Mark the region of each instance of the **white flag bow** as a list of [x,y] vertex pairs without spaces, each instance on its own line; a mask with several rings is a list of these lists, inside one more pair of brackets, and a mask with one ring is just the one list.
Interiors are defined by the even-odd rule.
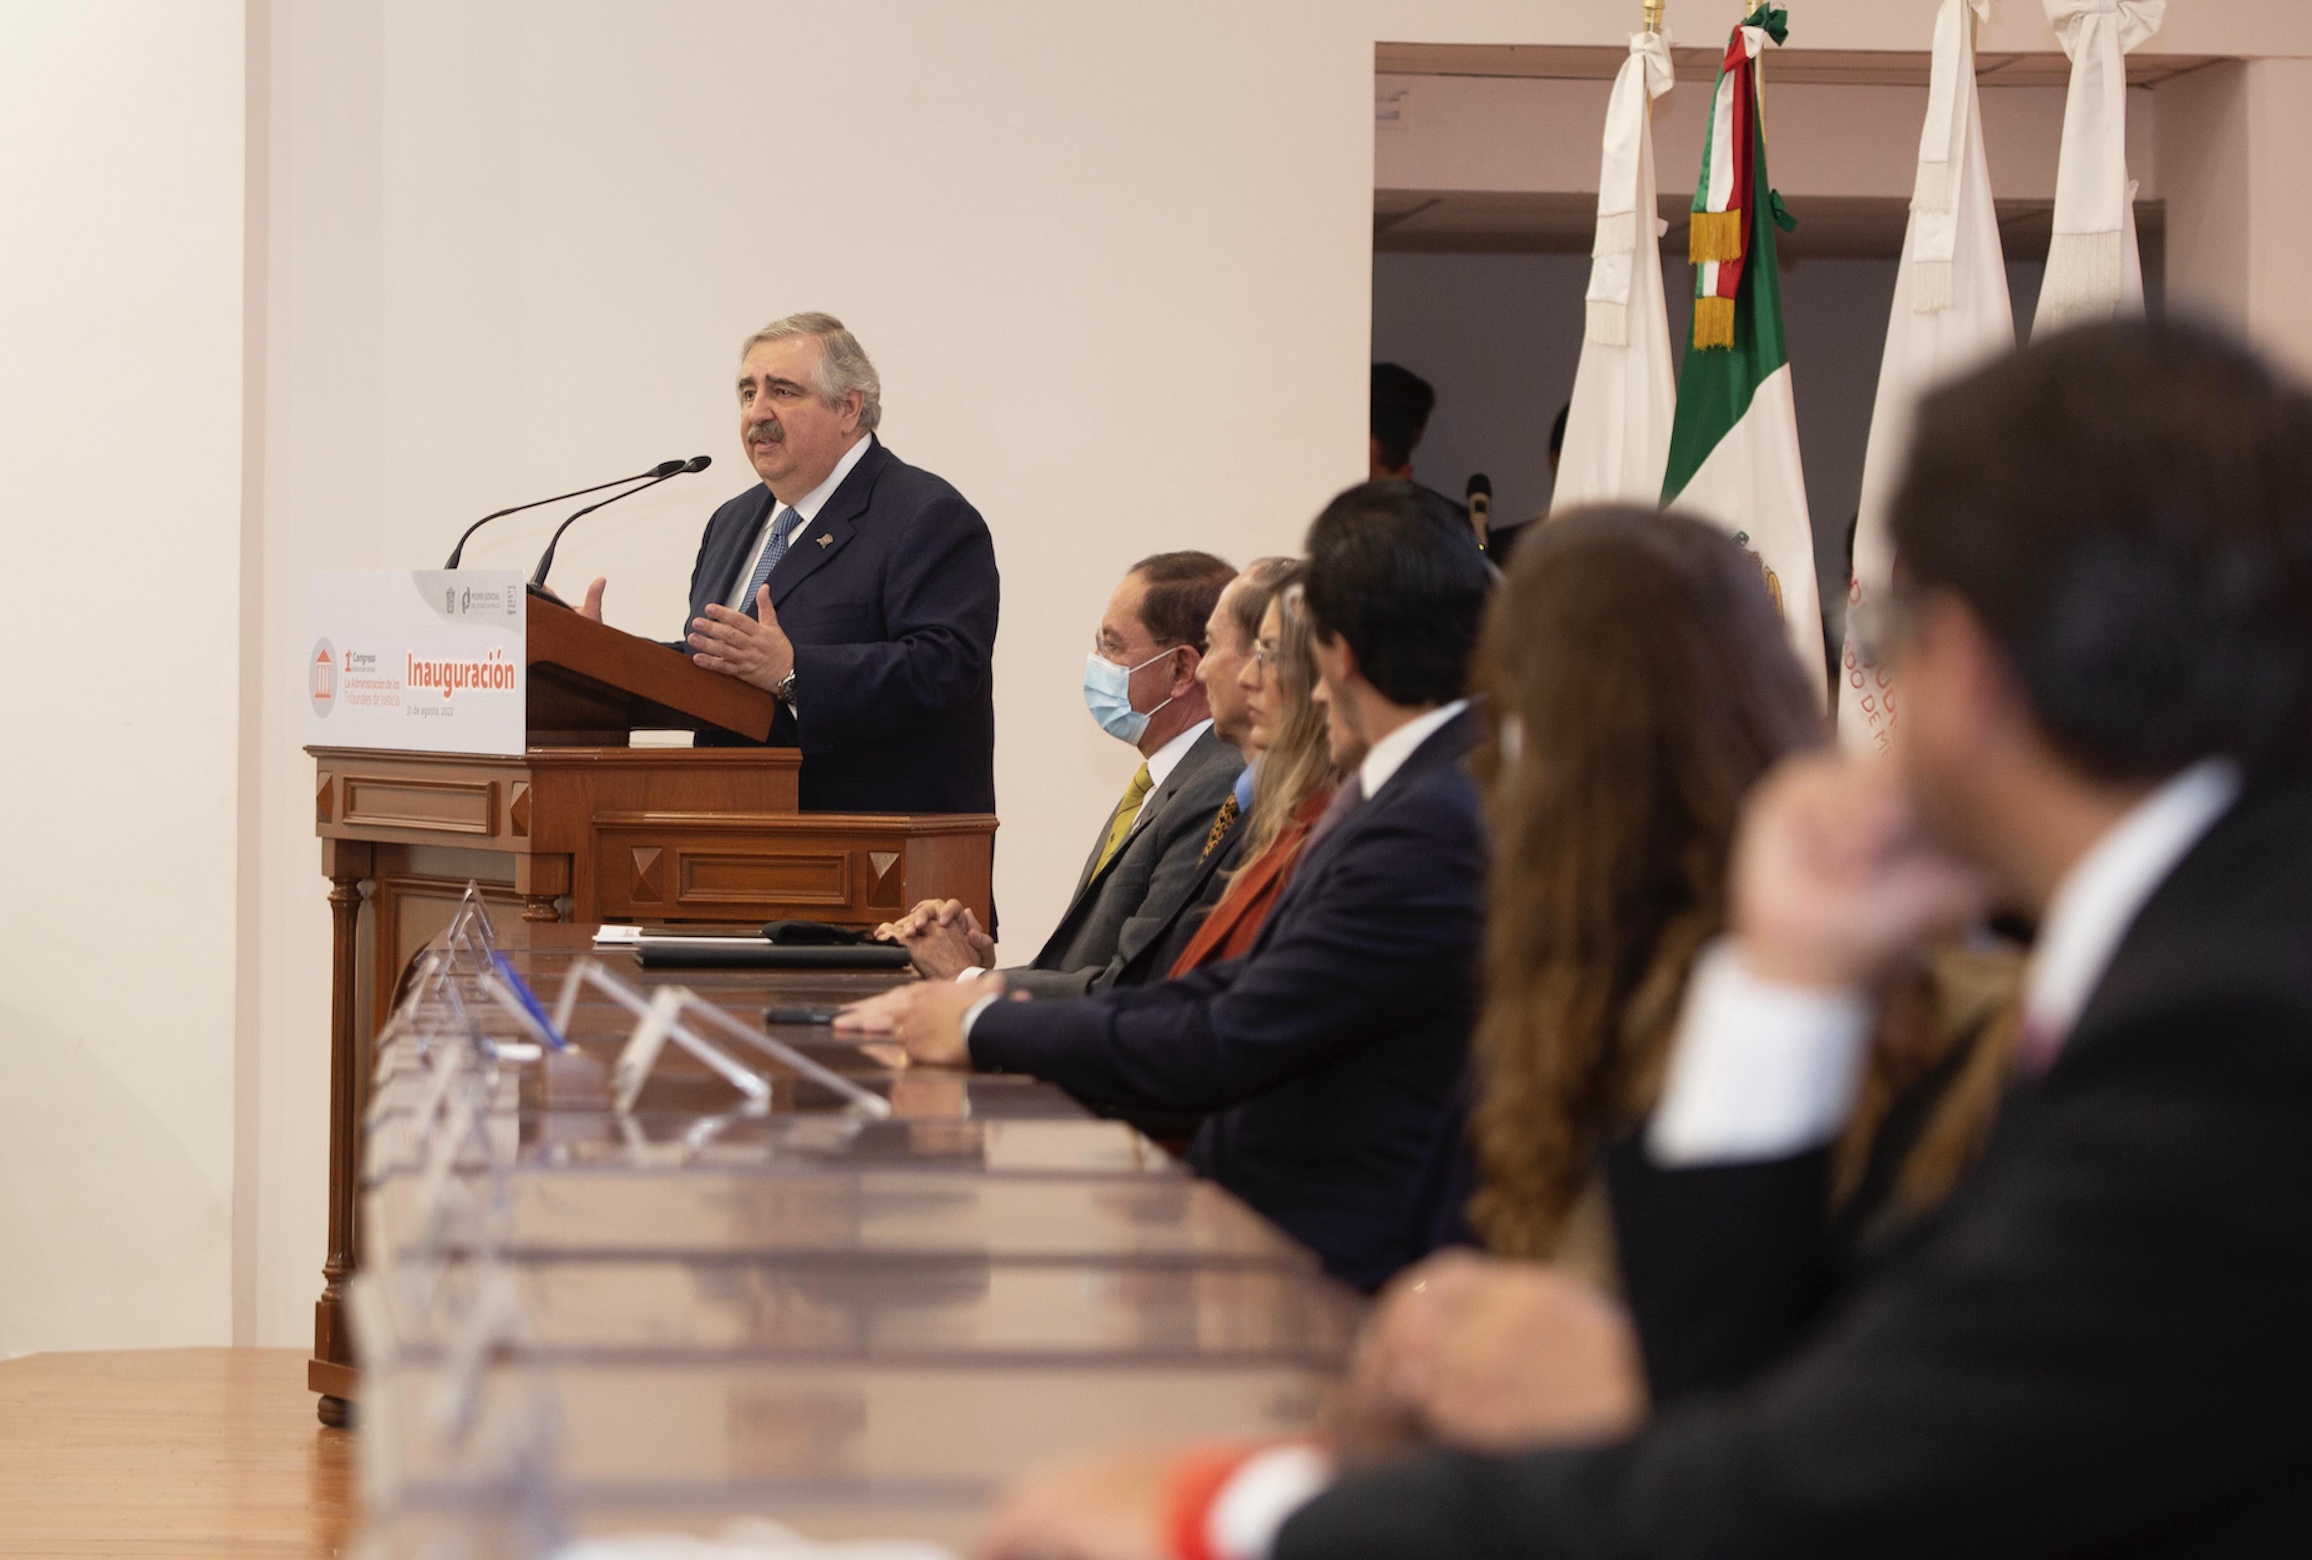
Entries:
[[1922,130],[1911,209],[1914,214],[1912,308],[1923,314],[1952,307],[1952,264],[1958,234],[1953,194],[1967,154],[1967,138],[1974,117],[1963,111],[1973,87],[1971,39],[1968,34],[1969,11],[1977,24],[1988,19],[1989,0],[1945,0],[1937,16],[1932,48],[1931,90]]
[[1631,35],[1628,59],[1618,74],[1610,97],[1601,160],[1600,189],[1593,245],[1593,266],[1585,297],[1587,338],[1604,345],[1628,344],[1627,312],[1641,221],[1647,226],[1646,238],[1656,242],[1666,227],[1654,212],[1639,213],[1641,147],[1648,103],[1670,92],[1675,81],[1669,38],[1659,32]]
[[2156,33],[2163,19],[2166,0],[2043,0],[2045,12],[2073,66],[2067,97],[2051,245],[2034,336],[2077,320],[2110,317],[2123,303],[2134,301],[2139,286],[2128,258],[2131,207],[2136,185],[2127,175],[2125,146],[2126,84],[2123,56]]
[[[2045,12],[2052,27],[2057,31],[2067,57],[2075,59],[2082,24],[2097,18],[2116,18],[2120,51],[2128,53],[2155,34],[2163,22],[2166,0],[2045,0]],[[1988,20],[1988,0],[1975,0],[1978,15]]]

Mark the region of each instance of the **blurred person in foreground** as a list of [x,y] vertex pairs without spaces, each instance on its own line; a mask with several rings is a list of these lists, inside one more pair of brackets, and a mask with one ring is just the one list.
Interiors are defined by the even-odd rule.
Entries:
[[1337,1277],[1371,1289],[1419,1254],[1413,1199],[1466,1055],[1474,992],[1484,846],[1478,792],[1461,763],[1480,732],[1463,684],[1489,581],[1477,551],[1425,517],[1401,483],[1368,483],[1339,494],[1311,525],[1305,594],[1333,764],[1351,771],[1248,954],[1167,982],[1066,1002],[1002,1000],[1003,978],[912,985],[891,1027],[916,1062],[1031,1073],[1099,1107],[1209,1113],[1193,1145],[1195,1166],[1314,1250]]
[[1742,796],[1778,759],[1823,741],[1819,708],[1796,675],[1754,569],[1742,575],[1743,552],[1710,525],[1642,510],[1602,509],[1567,517],[1522,554],[1494,600],[1473,673],[1497,725],[1472,762],[1488,789],[1491,838],[1483,1011],[1474,1040],[1470,1130],[1452,1157],[1453,1173],[1432,1192],[1441,1244],[1481,1244],[1501,1256],[1562,1260],[1610,1288],[1616,1269],[1597,1156],[1651,1107],[1680,998],[1697,951],[1723,929],[1726,856]]
[[[1515,561],[1489,612],[1473,683],[1498,725],[1472,766],[1487,784],[1491,830],[1484,1006],[1474,1038],[1471,1131],[1431,1196],[1440,1253],[1397,1277],[1360,1341],[1350,1434],[1516,1440],[1531,1392],[1496,1350],[1518,1330],[1548,1329],[1575,1277],[1621,1297],[1634,1312],[1653,1403],[1742,1382],[1787,1344],[1792,1312],[1815,1302],[1813,1288],[1794,1296],[1757,1249],[1790,1233],[1790,1225],[1687,1218],[1657,1191],[1640,1131],[1659,1099],[1678,1014],[1698,959],[1726,927],[1728,862],[1743,801],[1781,760],[1823,746],[1829,734],[1751,556],[1712,524],[1635,508],[1592,508],[1563,515]],[[1980,1148],[1992,1111],[2019,971],[2012,951],[1940,946],[1889,981],[1879,1002],[1865,1095],[1835,1155],[1801,1167],[1805,1240],[1823,1230],[1841,1267],[1938,1202]]]
[[1729,938],[1705,954],[1685,1002],[1645,1146],[1669,1196],[1748,1218],[1806,1215],[1771,1169],[1827,1153],[1847,1120],[1874,987],[1919,947],[1999,901],[2038,918],[2011,1087],[1985,1158],[1942,1212],[1825,1299],[1778,1362],[1744,1386],[1666,1407],[1649,1421],[1628,1330],[1598,1301],[1519,1341],[1545,1405],[1522,1452],[1443,1451],[1349,1473],[1314,1446],[1120,1454],[1039,1480],[994,1517],[984,1552],[1000,1556],[1388,1557],[1422,1555],[2226,1555],[2294,1552],[2312,1528],[2312,1441],[2302,1431],[2312,1369],[2312,958],[2312,400],[2240,348],[2190,325],[2129,320],[2039,341],[1927,399],[1893,520],[1904,571],[1878,638],[1904,699],[1894,765],[1825,754],[1788,762],[1748,804],[1734,858]]

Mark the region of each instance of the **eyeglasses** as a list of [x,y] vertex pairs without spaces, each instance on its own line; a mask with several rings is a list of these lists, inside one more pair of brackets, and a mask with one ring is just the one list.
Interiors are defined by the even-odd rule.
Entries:
[[[1134,673],[1178,651],[1193,647],[1184,643],[1175,643],[1157,650],[1145,660],[1126,666],[1127,672]],[[1103,643],[1100,633],[1096,630],[1092,637],[1091,646],[1094,655],[1105,660],[1112,659],[1109,647]],[[1132,654],[1119,645],[1115,654]],[[1120,665],[1125,663],[1111,662]]]
[[1272,640],[1265,639],[1257,641],[1251,657],[1252,665],[1265,677],[1280,664],[1282,654],[1281,647]]

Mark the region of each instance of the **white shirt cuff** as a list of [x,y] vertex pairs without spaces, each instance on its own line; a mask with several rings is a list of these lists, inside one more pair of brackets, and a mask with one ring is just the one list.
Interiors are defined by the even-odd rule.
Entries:
[[1871,1024],[1871,1007],[1860,993],[1779,984],[1751,975],[1732,939],[1719,939],[1698,958],[1679,1020],[1664,1093],[1651,1121],[1646,1142],[1653,1161],[1668,1168],[1783,1158],[1818,1147],[1838,1135],[1849,1115]]
[[963,983],[977,978],[987,973],[986,969],[975,965],[964,968],[954,979],[956,983]]
[[1209,1552],[1223,1560],[1268,1560],[1278,1533],[1292,1514],[1331,1483],[1334,1471],[1332,1459],[1322,1448],[1301,1442],[1269,1448],[1248,1458],[1229,1478],[1207,1512],[1206,1535]]
[[976,1021],[987,1008],[999,1000],[999,994],[990,994],[977,999],[964,1013],[960,1022],[961,1035],[967,1047]]

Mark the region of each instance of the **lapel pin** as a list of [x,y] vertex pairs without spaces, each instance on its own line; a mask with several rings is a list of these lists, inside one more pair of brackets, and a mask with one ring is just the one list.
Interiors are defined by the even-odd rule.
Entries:
[[823,548],[831,544],[832,540],[831,534],[823,534],[817,539],[817,543]]

